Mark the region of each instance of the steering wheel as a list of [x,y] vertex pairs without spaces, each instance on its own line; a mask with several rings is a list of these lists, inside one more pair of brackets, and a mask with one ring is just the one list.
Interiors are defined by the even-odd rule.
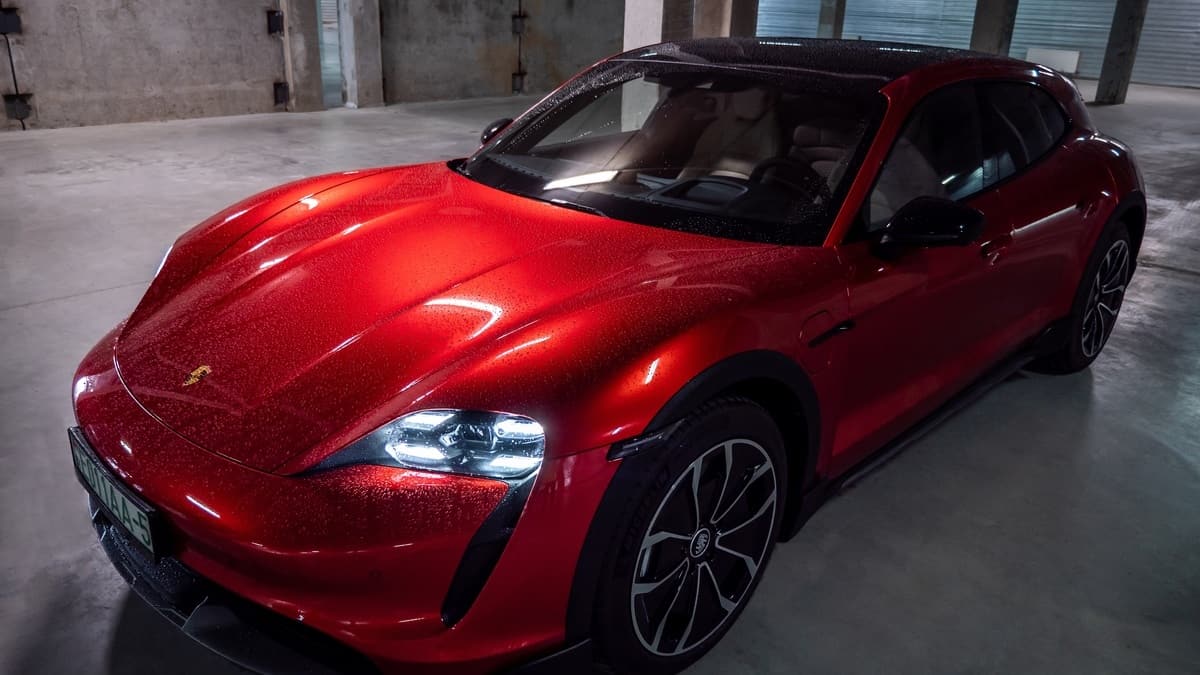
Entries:
[[[755,166],[749,178],[750,182],[761,184],[768,181],[779,183],[789,188],[799,191],[812,202],[818,201],[826,202],[832,199],[832,193],[825,178],[808,163],[800,159],[783,156],[766,158]],[[767,172],[773,169],[785,169],[773,171],[768,177]]]

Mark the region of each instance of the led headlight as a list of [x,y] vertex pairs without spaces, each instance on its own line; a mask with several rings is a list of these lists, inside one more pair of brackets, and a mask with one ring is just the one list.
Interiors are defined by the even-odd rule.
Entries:
[[544,431],[541,425],[528,417],[501,413],[440,409],[415,412],[401,417],[369,434],[316,467],[321,469],[355,463],[373,463],[496,478],[516,478],[529,474],[540,465],[544,448]]

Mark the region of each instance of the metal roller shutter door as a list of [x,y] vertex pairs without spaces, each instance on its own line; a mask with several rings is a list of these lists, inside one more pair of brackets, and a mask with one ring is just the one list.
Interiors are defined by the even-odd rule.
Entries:
[[338,0],[319,0],[319,6],[322,23],[336,24],[338,20]]
[[1011,57],[1025,59],[1029,47],[1039,47],[1078,51],[1080,55],[1078,74],[1085,77],[1098,77],[1103,58],[1116,0],[1022,0],[1019,5],[1010,50]]
[[[1116,0],[1022,0],[1019,6],[1010,55],[1023,59],[1030,46],[1076,50],[1080,52],[1079,76],[1095,78],[1099,76]],[[1200,86],[1200,0],[1150,0],[1135,62],[1132,80],[1139,83],[1193,86]]]
[[815,37],[817,33],[820,0],[759,0],[756,34],[760,36]]
[[[1020,0],[1010,55],[1023,59],[1031,46],[1080,51],[1079,76],[1098,78],[1116,0]],[[968,47],[976,0],[848,0],[843,33],[846,38],[893,40],[956,47]],[[1200,0],[1150,0],[1133,73],[1134,82],[1153,84],[1200,86]],[[811,37],[816,35],[820,0],[759,0],[758,35]]]
[[1135,62],[1132,79],[1136,82],[1200,87],[1200,0],[1150,0]]
[[975,0],[893,0],[888,2],[875,0],[849,0],[847,4],[843,32],[844,38],[899,41],[959,48],[965,48],[969,45],[975,5]]
[[[971,0],[848,0],[843,27],[843,38],[899,41],[965,48],[969,43],[975,3]],[[817,34],[820,0],[759,0],[758,35],[813,37]]]

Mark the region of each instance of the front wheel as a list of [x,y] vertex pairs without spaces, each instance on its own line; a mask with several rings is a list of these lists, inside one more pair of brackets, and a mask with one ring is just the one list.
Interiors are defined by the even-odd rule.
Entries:
[[708,404],[683,423],[660,450],[658,466],[640,495],[630,495],[638,504],[616,543],[598,592],[593,632],[601,661],[617,672],[666,673],[679,671],[711,649],[741,613],[757,585],[777,539],[786,484],[786,463],[782,439],[770,416],[760,407],[745,399],[724,399]]
[[1058,374],[1073,373],[1087,368],[1102,351],[1115,325],[1131,275],[1133,266],[1133,252],[1127,227],[1118,221],[1109,225],[1099,239],[1086,268],[1076,293],[1068,323],[1068,341],[1059,350],[1035,361],[1030,368],[1037,371]]

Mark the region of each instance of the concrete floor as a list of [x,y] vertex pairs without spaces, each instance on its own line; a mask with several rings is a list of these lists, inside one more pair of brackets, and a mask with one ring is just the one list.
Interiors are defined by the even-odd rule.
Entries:
[[[695,673],[889,672],[1200,673],[1200,294],[1200,92],[1135,86],[1127,105],[1092,111],[1103,128],[1134,145],[1149,184],[1151,220],[1141,266],[1108,349],[1090,371],[1070,377],[1015,376],[823,509],[793,542],[779,549],[754,601],[723,643],[694,669]],[[245,195],[292,178],[335,170],[446,158],[470,152],[484,123],[529,105],[530,99],[504,99],[0,134],[0,673],[227,673],[236,670],[186,639],[129,593],[94,541],[66,452],[70,375],[85,349],[133,308],[168,242],[193,224]]]

